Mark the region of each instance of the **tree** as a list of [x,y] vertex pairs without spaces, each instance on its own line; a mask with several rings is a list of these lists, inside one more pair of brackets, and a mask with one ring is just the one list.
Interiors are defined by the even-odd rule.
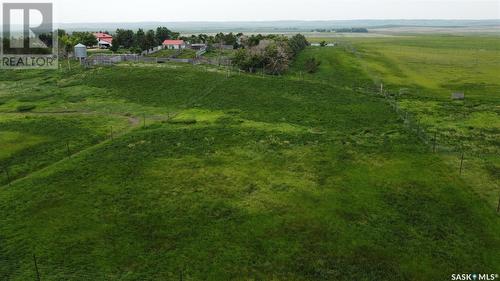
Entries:
[[157,40],[156,35],[154,30],[148,30],[145,36],[145,43],[146,49],[150,49],[155,47],[159,45],[159,44]]
[[293,53],[293,56],[297,55],[300,51],[304,50],[309,44],[309,43],[305,37],[306,36],[300,35],[302,34],[298,34],[289,39],[289,43],[288,43]]
[[237,43],[238,38],[237,40],[236,34],[235,36],[232,32],[223,36],[223,40],[225,45],[231,45],[235,46]]
[[321,41],[320,44],[321,47],[326,47],[327,46],[327,42],[325,41]]
[[246,49],[239,49],[235,54],[233,58],[232,63],[239,67],[240,69],[244,70],[248,70],[248,65],[249,55]]
[[131,30],[117,29],[114,37],[118,43],[118,47],[121,47],[129,49],[130,48],[134,46],[134,32]]
[[[290,39],[284,36],[278,35],[268,35],[264,36],[259,34],[260,35],[253,35],[243,40],[244,49],[239,49],[236,53],[233,59],[233,63],[243,70],[252,72],[257,68],[264,68],[267,73],[275,75],[279,75],[287,71],[292,60],[299,52],[306,48],[309,44],[304,36],[299,34],[296,35]],[[223,38],[224,35],[220,33],[215,38]]]
[[72,36],[78,44],[79,43],[86,45],[88,47],[96,46],[98,43],[97,39],[92,33],[88,32],[73,32]]
[[144,29],[138,29],[138,30],[135,35],[134,46],[142,50],[143,50],[147,49],[146,42],[146,36],[143,30]]
[[173,38],[170,38],[175,40],[179,39],[180,35],[180,33],[178,32],[172,32],[171,37]]
[[117,52],[119,50],[120,46],[118,39],[115,36],[112,40],[111,46],[110,49],[112,52]]
[[260,34],[256,35],[252,35],[248,38],[246,43],[248,47],[251,47],[259,45],[260,41],[264,39],[264,37]]
[[207,43],[208,41],[209,36],[205,34],[199,34],[198,36],[198,40],[202,43]]
[[67,34],[65,30],[61,29],[57,29],[58,38],[59,37],[61,37]]
[[63,56],[67,56],[68,54],[72,52],[73,48],[78,42],[77,43],[78,38],[70,36],[67,34],[63,34],[63,35],[59,37],[59,50]]
[[260,52],[252,52],[246,49],[240,49],[238,50],[237,50],[235,55],[233,58],[232,62],[241,69],[246,71],[253,72],[254,72],[256,68],[261,68],[264,64],[264,58],[262,53]]
[[173,33],[172,31],[165,27],[158,27],[156,31],[156,38],[158,42],[162,42],[168,39],[172,39],[173,37]]
[[270,45],[266,47],[264,55],[265,61],[265,67],[267,72],[274,75],[281,74],[287,71],[289,67],[290,61],[292,56],[291,55],[292,51],[286,41],[276,41]]

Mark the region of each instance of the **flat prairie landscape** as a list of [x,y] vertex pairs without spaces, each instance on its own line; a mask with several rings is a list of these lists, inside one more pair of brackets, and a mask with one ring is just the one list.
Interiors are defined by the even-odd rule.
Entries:
[[[82,68],[74,61],[70,70],[65,62],[59,70],[0,71],[0,280],[34,280],[37,269],[42,280],[450,280],[451,274],[471,272],[500,273],[500,218],[498,214],[500,157],[500,36],[407,35],[386,37],[311,38],[337,43],[336,47],[309,47],[298,55],[287,74],[278,76],[245,73],[209,65],[124,63],[109,67]],[[322,63],[316,73],[306,73],[307,60],[314,57]],[[466,100],[451,100],[454,92],[463,92]]]

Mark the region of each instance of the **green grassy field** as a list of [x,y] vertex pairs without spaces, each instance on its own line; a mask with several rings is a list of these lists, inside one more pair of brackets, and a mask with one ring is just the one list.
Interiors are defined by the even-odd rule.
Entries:
[[179,53],[179,50],[168,49],[164,49],[164,50],[159,51],[156,53],[149,55],[151,57],[171,57],[176,54]]
[[[380,84],[396,98],[401,109],[409,113],[429,134],[444,150],[454,152],[447,158],[453,166],[457,158],[464,151],[469,172],[464,177],[475,189],[493,205],[498,204],[500,159],[498,157],[500,145],[500,84],[498,80],[500,65],[500,37],[466,36],[393,36],[377,38],[324,38],[329,42],[335,42],[339,45],[334,48],[312,48],[301,54],[297,60],[291,74],[298,77],[306,58],[315,57],[322,61],[319,72],[312,75],[301,73],[306,80],[327,81],[353,89],[367,88],[356,76],[357,71],[345,71],[337,65],[342,64],[360,68],[376,85],[370,92],[379,92]],[[452,92],[464,92],[466,97],[465,101],[451,101]]]
[[[35,253],[42,280],[235,280],[449,280],[452,273],[473,272],[500,272],[500,222],[488,188],[474,183],[469,177],[476,175],[488,180],[499,170],[493,162],[489,173],[483,166],[469,167],[467,177],[459,177],[457,167],[447,155],[433,153],[409,131],[380,96],[361,93],[357,89],[373,85],[373,72],[367,70],[367,62],[347,48],[310,48],[298,57],[289,74],[279,77],[238,74],[230,76],[216,68],[169,64],[155,65],[120,65],[110,68],[53,72],[0,72],[0,163],[17,163],[27,176],[0,188],[0,280],[27,280],[35,278],[33,259]],[[322,62],[319,73],[301,76],[304,59],[316,55]],[[66,138],[79,139],[79,152],[68,159],[60,149]],[[24,168],[25,158],[46,168],[41,170]],[[29,112],[17,112],[21,104],[37,105]],[[105,134],[110,126],[118,127],[113,140]],[[496,98],[483,100],[488,113]],[[60,154],[45,153],[52,148]],[[71,117],[59,112],[70,111]]]

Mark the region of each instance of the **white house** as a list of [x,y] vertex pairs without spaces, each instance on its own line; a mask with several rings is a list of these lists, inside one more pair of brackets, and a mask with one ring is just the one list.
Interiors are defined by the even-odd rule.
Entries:
[[167,49],[185,49],[186,47],[186,43],[182,40],[165,40],[163,43],[164,48]]

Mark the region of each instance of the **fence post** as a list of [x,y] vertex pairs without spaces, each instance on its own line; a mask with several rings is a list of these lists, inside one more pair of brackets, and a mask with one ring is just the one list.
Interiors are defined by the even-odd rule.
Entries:
[[66,141],[67,155],[69,158],[71,155],[69,144],[69,141]]
[[35,254],[33,254],[34,265],[36,274],[36,280],[39,281],[41,280],[40,275],[37,264],[37,262]]
[[8,185],[11,186],[10,174],[9,173],[7,166],[6,168],[4,168],[5,173],[6,173]]
[[500,194],[499,197],[497,209],[497,213],[500,213]]
[[463,167],[464,156],[464,152],[462,152],[460,166],[460,175],[462,175]]
[[434,135],[433,146],[433,152],[436,153],[437,137],[437,130]]
[[146,116],[147,115],[143,114],[143,128],[147,127],[146,126]]

